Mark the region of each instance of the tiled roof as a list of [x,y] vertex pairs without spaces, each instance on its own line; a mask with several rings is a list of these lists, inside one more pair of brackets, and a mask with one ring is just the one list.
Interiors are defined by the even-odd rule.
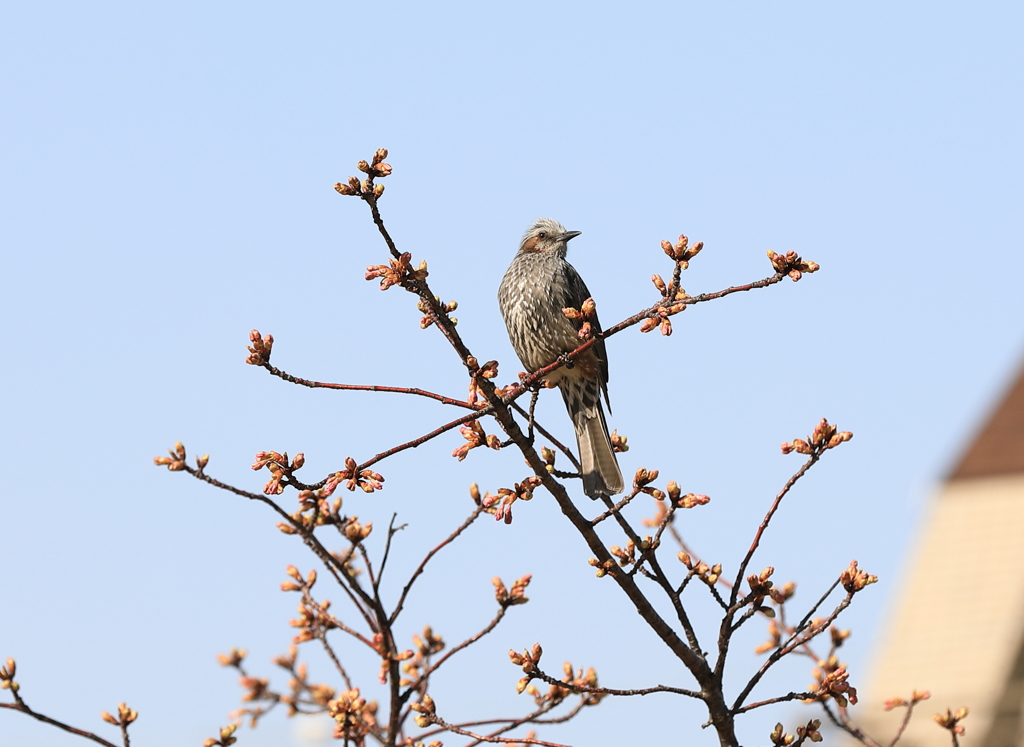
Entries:
[[991,415],[950,476],[950,480],[966,478],[1024,473],[1024,366],[1016,380]]

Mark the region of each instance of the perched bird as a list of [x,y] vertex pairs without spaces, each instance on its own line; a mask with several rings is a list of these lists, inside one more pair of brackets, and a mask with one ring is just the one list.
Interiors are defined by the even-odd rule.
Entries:
[[[583,342],[577,334],[584,320],[570,320],[563,312],[563,308],[579,308],[591,295],[580,275],[566,260],[567,242],[578,235],[580,231],[567,231],[559,222],[541,217],[524,233],[518,251],[503,278],[498,293],[499,305],[515,352],[530,373],[554,362],[563,354],[575,349]],[[600,340],[571,363],[556,370],[546,380],[558,386],[575,428],[581,464],[584,491],[592,500],[600,495],[613,495],[623,491],[623,479],[614,453],[601,402],[601,394],[609,405],[607,392],[608,368],[604,340]],[[594,332],[599,333],[601,328],[595,315],[588,320]]]

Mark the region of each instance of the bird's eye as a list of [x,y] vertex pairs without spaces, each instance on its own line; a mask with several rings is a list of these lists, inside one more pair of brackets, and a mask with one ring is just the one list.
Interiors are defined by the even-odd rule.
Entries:
[[543,239],[547,237],[547,233],[545,231],[541,231],[538,235],[538,238]]

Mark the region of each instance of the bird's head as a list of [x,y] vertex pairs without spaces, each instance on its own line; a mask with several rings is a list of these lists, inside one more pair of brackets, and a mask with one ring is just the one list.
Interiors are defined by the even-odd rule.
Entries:
[[566,253],[566,242],[579,235],[580,231],[566,231],[564,226],[557,221],[547,218],[539,218],[525,233],[521,241],[520,252],[537,253],[559,253],[564,257]]

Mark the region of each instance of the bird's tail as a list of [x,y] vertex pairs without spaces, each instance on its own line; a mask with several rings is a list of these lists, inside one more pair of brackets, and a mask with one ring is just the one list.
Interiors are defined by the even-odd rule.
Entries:
[[584,406],[567,388],[562,390],[566,405],[575,427],[580,458],[584,492],[590,499],[595,499],[601,494],[610,496],[622,492],[624,484],[608,431],[602,406],[599,399],[595,399],[590,407]]

